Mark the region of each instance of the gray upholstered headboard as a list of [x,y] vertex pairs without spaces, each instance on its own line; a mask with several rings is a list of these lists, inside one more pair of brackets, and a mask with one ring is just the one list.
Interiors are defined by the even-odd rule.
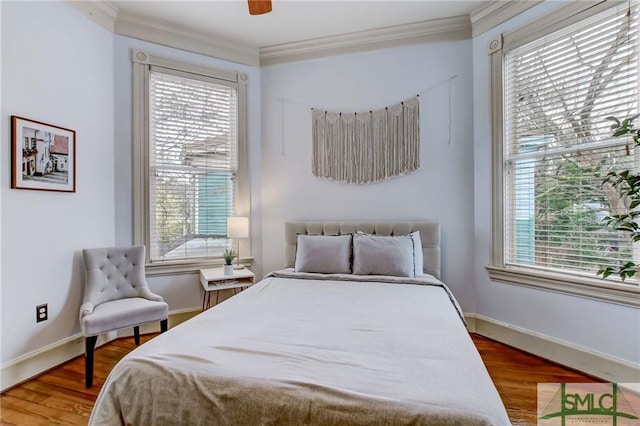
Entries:
[[415,231],[420,231],[421,240],[423,248],[424,266],[424,272],[440,278],[441,272],[440,224],[431,222],[364,222],[346,221],[324,222],[285,222],[285,268],[294,267],[297,238],[297,234],[318,235],[339,235],[353,233],[359,231],[367,233],[385,236],[398,235],[405,235]]

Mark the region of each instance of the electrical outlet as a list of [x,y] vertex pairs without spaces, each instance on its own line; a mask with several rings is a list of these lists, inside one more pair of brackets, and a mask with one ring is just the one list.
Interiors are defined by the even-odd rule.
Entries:
[[48,304],[44,304],[36,306],[36,322],[40,322],[45,321],[48,319]]

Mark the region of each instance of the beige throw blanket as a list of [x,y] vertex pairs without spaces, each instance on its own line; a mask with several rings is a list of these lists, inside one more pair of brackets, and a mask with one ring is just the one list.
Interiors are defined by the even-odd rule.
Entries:
[[[112,371],[100,393],[90,420],[91,425],[362,425],[508,425],[509,421],[496,390],[446,291],[441,286],[375,282],[336,281],[273,276],[146,343],[126,356]],[[433,284],[435,279],[425,277],[423,284]]]

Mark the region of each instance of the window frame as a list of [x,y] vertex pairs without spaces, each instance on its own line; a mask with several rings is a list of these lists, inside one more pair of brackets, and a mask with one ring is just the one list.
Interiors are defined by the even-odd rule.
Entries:
[[[237,133],[238,140],[237,153],[236,195],[233,215],[249,217],[250,209],[250,186],[249,181],[247,123],[248,123],[247,98],[248,76],[244,73],[204,66],[150,54],[144,50],[132,49],[133,77],[133,178],[132,186],[133,192],[133,243],[150,247],[150,227],[149,172],[150,161],[149,118],[149,74],[152,66],[222,81],[225,85],[237,85],[238,100]],[[145,262],[147,275],[166,275],[197,272],[201,269],[220,266],[224,263],[222,257],[185,259],[169,261],[151,262],[147,249]],[[252,259],[251,252],[251,237],[238,241],[240,263],[250,265]]]
[[485,266],[491,280],[618,304],[634,307],[640,307],[640,286],[609,278],[605,280],[579,273],[561,272],[504,265],[504,230],[505,220],[504,213],[505,193],[503,158],[504,154],[503,126],[504,122],[503,91],[504,59],[505,52],[533,41],[613,7],[620,5],[620,2],[604,0],[596,4],[591,3],[586,5],[581,2],[573,2],[556,10],[534,22],[491,39],[488,43],[490,72],[491,124],[491,175],[492,197],[491,245],[490,262]]

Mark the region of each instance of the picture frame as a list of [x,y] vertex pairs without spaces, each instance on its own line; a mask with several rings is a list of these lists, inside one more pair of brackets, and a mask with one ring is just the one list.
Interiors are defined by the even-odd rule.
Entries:
[[73,130],[21,117],[13,115],[11,119],[12,135],[12,174],[11,179],[13,189],[20,189],[69,192],[76,192],[76,132]]

